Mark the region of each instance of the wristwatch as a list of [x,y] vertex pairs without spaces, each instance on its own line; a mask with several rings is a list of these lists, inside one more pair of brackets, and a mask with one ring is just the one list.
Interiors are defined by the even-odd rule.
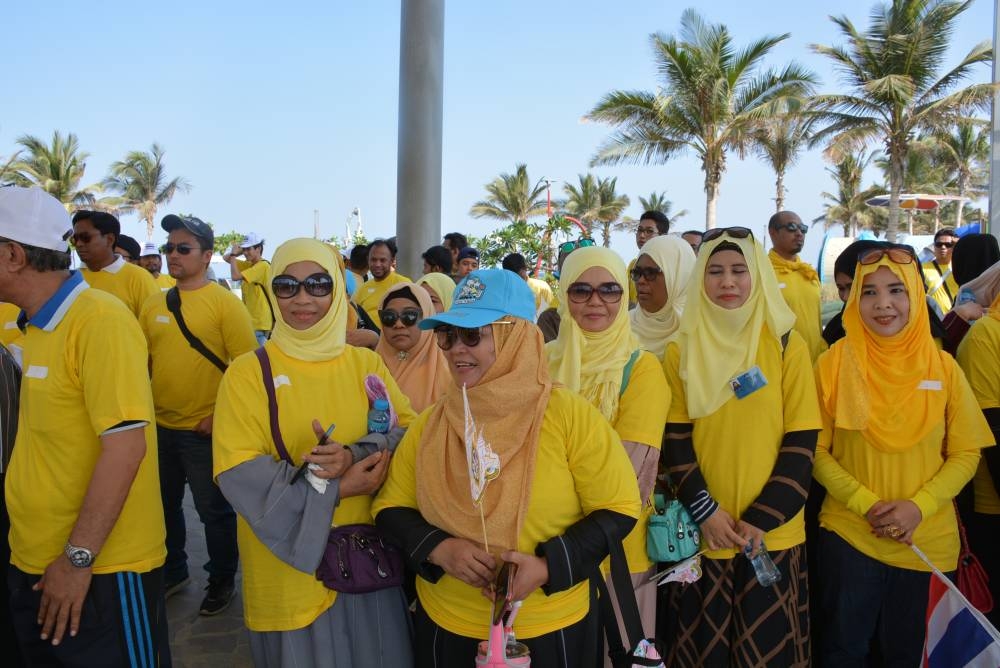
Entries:
[[70,562],[74,567],[81,568],[87,568],[92,566],[96,555],[89,549],[82,547],[73,545],[67,542],[64,551]]

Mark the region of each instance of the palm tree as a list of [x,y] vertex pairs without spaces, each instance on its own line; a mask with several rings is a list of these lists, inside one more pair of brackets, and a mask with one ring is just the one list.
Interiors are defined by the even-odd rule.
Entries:
[[872,161],[874,155],[863,152],[846,156],[826,171],[833,177],[837,193],[822,192],[822,197],[830,202],[825,205],[826,228],[838,223],[842,225],[844,237],[855,237],[860,229],[874,229],[876,220],[874,210],[866,204],[867,200],[884,191],[874,186],[862,189],[862,182],[864,171]]
[[592,161],[592,165],[637,164],[662,164],[689,149],[701,160],[706,198],[706,230],[715,227],[718,194],[728,151],[735,150],[742,155],[749,146],[750,134],[762,120],[773,113],[775,103],[789,97],[802,97],[811,93],[815,82],[813,74],[793,63],[781,69],[759,72],[763,60],[774,47],[788,38],[788,34],[764,37],[741,49],[735,47],[725,25],[708,25],[695,10],[688,9],[681,16],[680,40],[660,34],[650,35],[656,65],[664,84],[658,91],[611,91],[585,117],[615,126],[616,130],[599,148]]
[[630,203],[629,197],[616,193],[617,178],[599,178],[589,173],[585,175],[578,175],[579,187],[568,183],[564,184],[566,199],[563,206],[567,212],[580,219],[591,234],[594,225],[599,222],[602,228],[603,244],[607,248],[610,244],[610,233],[612,225]]
[[72,132],[64,136],[58,131],[54,131],[51,142],[47,144],[39,138],[31,135],[22,135],[15,142],[22,147],[24,156],[12,162],[5,170],[11,182],[22,186],[38,186],[56,198],[69,208],[75,205],[91,205],[95,200],[95,195],[101,188],[96,185],[80,187],[89,154],[80,150],[78,138]]
[[992,50],[986,41],[973,47],[954,68],[939,76],[957,17],[968,8],[972,0],[893,0],[874,6],[867,30],[861,32],[844,16],[830,17],[847,41],[847,46],[811,45],[814,51],[830,58],[841,73],[850,93],[822,95],[814,99],[819,115],[829,124],[814,136],[814,141],[829,139],[832,151],[843,155],[875,141],[883,143],[889,162],[889,187],[890,195],[887,238],[895,242],[899,224],[899,197],[903,187],[905,167],[912,137],[921,132],[935,132],[975,110],[986,110],[994,87],[988,83],[957,88],[976,64],[992,62]]
[[492,218],[509,222],[526,221],[531,217],[544,214],[547,209],[545,193],[546,187],[542,181],[531,187],[525,164],[517,164],[514,174],[503,173],[485,186],[487,198],[474,204],[469,213],[476,218]]
[[753,151],[760,159],[769,164],[775,173],[775,212],[784,211],[784,196],[786,191],[784,180],[788,168],[794,165],[802,151],[808,144],[811,134],[811,128],[814,118],[799,112],[800,105],[794,100],[790,100],[779,106],[784,108],[772,117],[765,119],[762,124],[753,134]]
[[116,203],[122,213],[137,212],[141,220],[145,221],[147,230],[147,239],[152,240],[157,209],[161,205],[169,203],[178,191],[188,192],[192,186],[183,178],[178,177],[168,180],[163,160],[164,148],[153,142],[150,152],[136,151],[129,152],[122,161],[114,162],[109,169],[109,174],[102,183],[103,187],[119,194]]
[[[665,192],[657,192],[653,191],[648,197],[639,196],[637,199],[643,212],[648,211],[658,211],[664,214],[672,223],[685,216],[690,212],[686,208],[673,213],[673,202],[667,199]],[[634,234],[638,227],[639,220],[625,215],[622,220],[614,224],[613,229],[617,231],[622,231]]]
[[955,228],[962,226],[965,197],[971,193],[978,195],[985,194],[985,183],[988,179],[988,168],[990,145],[990,131],[987,122],[973,119],[962,119],[947,131],[940,131],[934,134],[936,161],[943,165],[953,177],[949,185],[961,199],[956,202]]

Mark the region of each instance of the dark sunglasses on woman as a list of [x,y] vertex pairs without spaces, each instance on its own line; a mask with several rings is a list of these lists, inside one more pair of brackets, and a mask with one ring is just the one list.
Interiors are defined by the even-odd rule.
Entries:
[[586,283],[573,283],[567,289],[567,295],[570,301],[577,303],[587,303],[595,292],[596,292],[603,303],[616,303],[620,302],[624,291],[620,284],[612,282],[607,283],[603,283],[596,287]]
[[889,248],[878,248],[869,250],[860,254],[858,258],[859,265],[869,265],[878,263],[883,257],[888,256],[890,261],[897,264],[911,264],[916,260],[913,251],[907,248],[897,247],[891,247]]
[[646,282],[653,282],[657,277],[663,273],[661,269],[657,267],[640,267],[636,266],[631,270],[630,275],[633,282],[637,282],[641,279],[645,279]]
[[383,309],[378,311],[379,318],[384,328],[393,327],[397,321],[401,321],[405,327],[410,327],[418,323],[422,318],[422,312],[415,309],[405,309],[401,312],[389,309]]
[[[433,330],[435,334],[437,344],[439,348],[446,351],[451,349],[456,340],[460,340],[462,344],[468,347],[475,347],[480,343],[482,336],[482,327],[474,328],[466,328],[449,325],[438,325]],[[491,324],[514,324],[510,321],[500,320]],[[488,327],[492,325],[487,325],[483,327]]]
[[301,281],[289,275],[279,275],[273,279],[271,285],[274,295],[280,299],[289,299],[298,294],[300,288],[304,288],[307,294],[314,297],[324,297],[330,295],[333,289],[333,279],[328,273],[314,273]]
[[711,241],[720,237],[724,234],[732,238],[737,239],[754,238],[752,231],[748,228],[744,227],[726,227],[722,228],[714,228],[705,232],[702,238],[702,244]]
[[568,241],[560,244],[559,249],[561,253],[569,253],[578,248],[582,248],[595,246],[596,242],[591,238],[582,238],[575,241]]

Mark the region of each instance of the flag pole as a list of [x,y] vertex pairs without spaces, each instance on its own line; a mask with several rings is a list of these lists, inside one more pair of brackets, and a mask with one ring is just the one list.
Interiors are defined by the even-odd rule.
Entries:
[[1000,643],[1000,633],[985,616],[982,612],[975,607],[949,578],[931,562],[927,556],[915,545],[911,543],[910,547],[919,558],[931,569],[933,574],[942,582],[954,593],[958,595],[965,603],[968,609],[980,624],[989,634],[993,638],[994,642]]

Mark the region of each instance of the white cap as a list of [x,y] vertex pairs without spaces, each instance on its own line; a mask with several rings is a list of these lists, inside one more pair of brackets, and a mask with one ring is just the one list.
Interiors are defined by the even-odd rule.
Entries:
[[143,246],[140,257],[153,256],[159,256],[160,252],[156,245],[150,241],[146,241]]
[[65,252],[69,249],[69,239],[72,235],[72,221],[64,206],[54,197],[38,187],[25,188],[14,186],[0,187],[0,236],[27,245],[56,251]]
[[240,243],[240,247],[245,249],[251,247],[264,243],[264,239],[255,233],[251,232],[245,236],[244,240]]

